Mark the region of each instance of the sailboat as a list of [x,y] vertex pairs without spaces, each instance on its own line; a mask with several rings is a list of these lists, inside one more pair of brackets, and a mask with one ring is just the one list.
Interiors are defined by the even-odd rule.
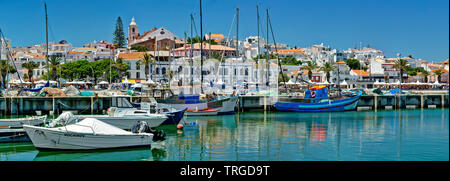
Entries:
[[[237,96],[210,96],[210,99],[200,99],[200,95],[187,95],[182,94],[169,98],[161,99],[157,99],[157,109],[160,107],[168,108],[166,107],[174,108],[178,110],[186,110],[184,115],[191,116],[195,115],[202,116],[211,115],[234,114],[238,99]],[[200,38],[200,55],[201,63],[200,70],[201,78],[200,82],[201,88],[201,93],[203,94],[203,44],[203,38]],[[202,1],[200,0],[200,33],[203,37],[202,14]],[[192,65],[192,50],[190,50],[191,67]],[[193,83],[195,81],[191,81],[191,87],[193,88]],[[193,19],[191,14],[191,27]],[[192,73],[192,68],[191,71],[191,79],[193,80]],[[191,28],[191,37],[192,35],[192,26]]]

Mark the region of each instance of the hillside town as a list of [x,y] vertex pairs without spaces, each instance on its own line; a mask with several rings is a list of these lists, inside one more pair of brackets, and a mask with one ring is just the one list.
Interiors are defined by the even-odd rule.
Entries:
[[[189,57],[199,57],[201,50],[206,59],[221,59],[225,62],[217,72],[212,73],[215,65],[206,66],[203,70],[210,70],[213,81],[232,85],[238,82],[253,83],[261,82],[261,78],[265,74],[259,72],[261,65],[256,62],[266,61],[265,54],[270,54],[271,80],[280,85],[287,83],[292,85],[300,83],[300,80],[321,84],[342,84],[350,88],[373,88],[380,84],[411,83],[418,84],[443,85],[448,87],[449,79],[449,60],[425,60],[409,55],[399,55],[395,57],[386,57],[383,51],[367,46],[363,46],[339,50],[323,44],[313,45],[301,48],[288,46],[282,43],[273,44],[258,36],[251,36],[238,41],[226,37],[222,34],[204,34],[205,43],[201,46],[200,42],[194,42],[175,34],[166,27],[155,27],[150,30],[139,30],[138,22],[133,16],[128,26],[128,35],[125,46],[119,47],[115,44],[106,40],[88,42],[81,47],[77,47],[65,40],[48,43],[48,55],[58,57],[57,66],[81,60],[92,62],[107,60],[114,62],[122,60],[128,64],[124,71],[124,77],[111,79],[105,74],[98,77],[94,74],[75,78],[85,82],[94,81],[97,85],[99,82],[118,83],[125,80],[133,83],[160,82],[169,82],[173,80],[173,72],[182,75],[185,71],[185,77],[189,76]],[[7,60],[9,51],[17,74],[11,74],[9,83],[25,82],[29,80],[34,82],[46,80],[45,76],[49,70],[46,64],[46,43],[42,44],[19,47],[10,47],[14,40],[3,38],[1,42],[0,60]],[[154,61],[152,69],[149,74],[142,60],[147,53]],[[407,69],[403,70],[401,75],[396,63],[399,59],[407,61]],[[61,73],[56,75],[59,83],[74,81],[62,77]],[[33,67],[25,66],[30,61],[38,66]],[[331,67],[325,70],[325,66]]]

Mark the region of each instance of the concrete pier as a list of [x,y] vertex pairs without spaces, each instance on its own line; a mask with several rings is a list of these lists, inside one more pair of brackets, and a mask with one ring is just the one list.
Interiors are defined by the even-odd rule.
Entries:
[[[77,112],[79,114],[103,114],[112,104],[112,97],[83,97],[7,97],[0,98],[0,115],[35,115],[39,111],[43,114],[48,114],[52,112],[55,114],[60,114],[65,111]],[[421,95],[417,94],[415,95],[371,95],[361,96],[357,106],[357,110],[381,110],[415,108],[436,108],[449,107],[449,94],[434,94]],[[274,97],[254,96],[240,96],[236,110],[240,111],[263,110],[274,111],[273,105],[275,101]],[[134,97],[130,97],[130,101],[140,102],[143,97],[139,96]],[[281,96],[278,98],[287,98],[287,96]]]

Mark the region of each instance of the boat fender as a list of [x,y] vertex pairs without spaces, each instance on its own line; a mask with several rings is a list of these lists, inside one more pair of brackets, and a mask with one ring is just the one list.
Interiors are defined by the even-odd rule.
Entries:
[[310,92],[312,98],[315,98],[316,96],[316,91],[312,90]]
[[183,124],[178,124],[177,127],[177,129],[182,129],[184,127]]

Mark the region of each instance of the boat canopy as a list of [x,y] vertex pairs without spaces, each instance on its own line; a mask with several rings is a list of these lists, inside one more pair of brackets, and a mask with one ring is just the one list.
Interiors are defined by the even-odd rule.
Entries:
[[103,122],[93,118],[87,118],[77,123],[69,125],[64,128],[55,128],[62,131],[66,130],[68,132],[83,133],[94,134],[115,135],[129,135],[133,133],[131,133],[116,127]]
[[305,91],[305,98],[321,99],[325,99],[328,98],[328,92],[326,86],[322,85],[318,85],[320,86],[314,86],[309,89]]

